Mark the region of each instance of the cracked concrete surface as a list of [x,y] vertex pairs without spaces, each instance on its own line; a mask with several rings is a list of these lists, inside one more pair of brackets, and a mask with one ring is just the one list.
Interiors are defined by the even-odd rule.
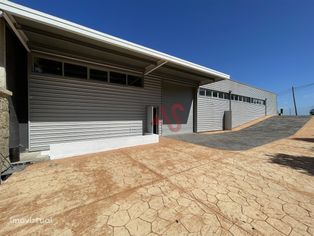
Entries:
[[[311,167],[314,162],[314,118],[293,136],[244,151],[235,152],[215,149],[162,137],[160,144],[142,146],[60,160],[38,163],[28,167],[25,171],[15,174],[0,186],[0,235],[7,235],[179,235],[314,235],[314,177]],[[13,219],[25,219],[30,218],[51,218],[52,222],[44,224],[38,223],[13,223]]]

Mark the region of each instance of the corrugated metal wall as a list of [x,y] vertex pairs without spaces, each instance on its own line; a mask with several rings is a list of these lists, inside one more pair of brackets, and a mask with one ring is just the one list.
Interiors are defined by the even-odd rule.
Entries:
[[163,135],[167,135],[183,133],[193,133],[193,114],[194,91],[193,87],[174,84],[168,83],[163,83],[162,96],[162,112],[163,122],[162,131]]
[[161,80],[154,78],[146,78],[144,84],[144,88],[140,88],[114,85],[90,80],[31,75],[29,75],[29,82],[30,124],[29,130],[30,142],[30,150],[43,150],[48,149],[50,144],[64,142],[113,137],[117,136],[142,135],[146,120],[146,106],[151,105],[160,106],[161,102]]
[[[275,115],[277,112],[277,99],[275,94],[270,92],[251,87],[231,80],[224,80],[217,82],[201,86],[203,88],[215,90],[223,92],[228,92],[231,90],[233,94],[256,98],[264,100],[267,99],[267,103],[266,110],[264,105],[258,104],[247,103],[239,101],[232,101],[232,126],[235,127],[260,117],[265,116],[266,111],[268,115]],[[198,95],[198,104],[197,111],[198,109],[197,122],[197,132],[209,131],[216,130],[222,130],[223,126],[223,114],[225,110],[229,110],[229,101],[227,100],[217,98],[202,96]]]
[[222,127],[223,123],[221,122],[223,119],[225,109],[226,110],[228,110],[229,106],[229,102],[226,100],[215,98],[208,97],[204,96],[199,96],[198,94],[198,101],[197,106],[198,104],[197,115],[197,132],[200,132],[212,130],[221,130],[224,128]]
[[243,124],[258,118],[265,116],[265,106],[261,104],[243,103],[245,102],[237,101],[232,101],[232,127],[236,127]]

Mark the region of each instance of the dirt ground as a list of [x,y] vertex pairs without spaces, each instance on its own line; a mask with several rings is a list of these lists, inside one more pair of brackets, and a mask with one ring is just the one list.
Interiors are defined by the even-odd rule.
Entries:
[[16,173],[0,186],[0,235],[179,235],[314,235],[314,117],[306,125],[293,136],[244,151],[229,151],[216,149],[166,138],[162,138],[159,144],[142,146],[60,160],[43,162],[32,165],[22,172]]

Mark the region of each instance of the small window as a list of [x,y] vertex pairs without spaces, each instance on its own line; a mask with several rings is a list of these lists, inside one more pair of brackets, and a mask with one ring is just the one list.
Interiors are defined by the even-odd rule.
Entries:
[[238,95],[234,95],[234,100],[238,101],[239,100],[239,96]]
[[207,89],[201,88],[199,90],[199,95],[201,96],[205,96],[206,90]]
[[266,105],[266,100],[263,100],[263,105]]
[[129,75],[128,76],[128,85],[138,87],[143,87],[143,78],[137,76]]
[[120,84],[122,85],[126,85],[126,74],[119,73],[115,72],[110,72],[110,83]]
[[213,91],[213,97],[218,97],[218,92],[217,91]]
[[223,92],[219,92],[218,94],[219,98],[223,98],[224,96]]
[[211,97],[212,95],[212,91],[210,90],[206,90],[206,96]]
[[239,96],[239,101],[243,101],[243,97],[241,96]]
[[77,78],[87,78],[87,67],[66,63],[64,63],[64,76],[72,77]]
[[43,74],[62,75],[62,62],[60,62],[48,59],[40,58],[36,58],[38,57],[34,58],[33,72]]
[[230,98],[230,97],[229,93],[224,93],[224,98],[229,100]]
[[89,74],[90,79],[101,81],[108,82],[108,73],[105,71],[93,69],[90,69],[90,76]]

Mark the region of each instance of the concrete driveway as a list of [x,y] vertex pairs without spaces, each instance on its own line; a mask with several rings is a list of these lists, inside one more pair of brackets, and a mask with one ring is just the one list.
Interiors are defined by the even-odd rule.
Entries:
[[166,138],[162,138],[159,144],[149,145],[78,157],[40,163],[29,166],[25,171],[12,175],[0,188],[0,235],[152,235],[314,235],[314,178],[313,174],[314,152],[314,119],[312,119],[292,137],[271,142],[266,145],[240,152],[225,151]]

